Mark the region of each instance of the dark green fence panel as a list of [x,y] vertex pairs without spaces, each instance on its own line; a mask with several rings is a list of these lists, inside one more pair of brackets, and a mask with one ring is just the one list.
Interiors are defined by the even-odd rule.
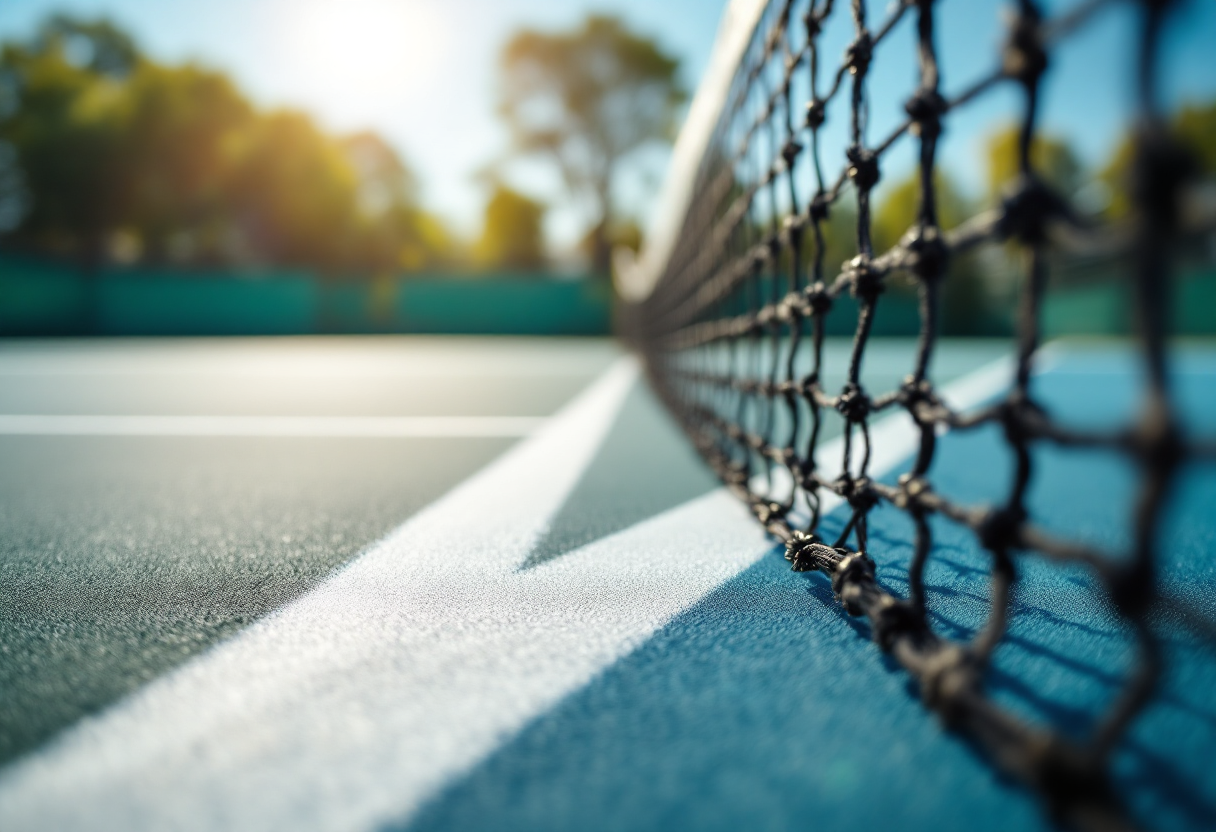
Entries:
[[[1134,309],[1130,288],[1125,281],[1064,289],[1049,294],[1044,302],[1042,325],[1046,337],[1065,335],[1095,335],[1108,336],[1125,335],[1134,331]],[[1216,271],[1200,270],[1184,272],[1171,286],[1169,330],[1182,335],[1216,335]]]
[[317,327],[318,331],[330,333],[347,333],[364,334],[391,330],[373,327],[369,314],[370,294],[366,285],[356,283],[327,284],[321,288],[321,303]]
[[507,334],[578,335],[604,334],[611,331],[609,286],[593,280],[547,281],[532,279],[451,278],[431,279],[410,278],[402,282],[397,300],[397,319],[404,332],[457,334],[466,333]]
[[158,335],[193,335],[306,334],[315,332],[318,313],[318,293],[316,281],[304,273],[277,273],[255,277],[235,277],[221,274],[191,273],[187,275],[141,271],[105,274],[100,282],[98,297],[98,324],[103,334]]
[[75,334],[157,335],[309,334],[319,332],[601,335],[610,333],[612,297],[608,285],[598,281],[517,275],[385,277],[373,280],[325,281],[308,272],[282,271],[251,273],[143,269],[107,269],[89,279],[74,265],[0,255],[0,335],[52,335]]
[[[475,276],[419,275],[371,280],[325,281],[302,270],[252,273],[110,268],[91,278],[73,265],[3,254],[0,258],[0,335],[203,335],[345,333],[413,333],[597,335],[611,332],[612,291],[603,281],[510,274]],[[1044,300],[1042,324],[1045,335],[1122,335],[1132,331],[1133,311],[1125,282],[1115,282],[1052,290]],[[1187,271],[1173,286],[1171,330],[1184,335],[1216,335],[1216,270]],[[873,326],[875,336],[911,336],[920,330],[916,297],[905,292],[889,291],[881,296]],[[829,335],[850,336],[857,327],[858,303],[847,294],[837,299],[825,322]],[[942,321],[953,334],[1008,335],[1011,318],[967,316],[965,333],[955,321]]]
[[17,335],[49,335],[77,333],[87,328],[90,303],[86,284],[74,267],[15,257],[5,257],[0,262],[0,334]]
[[1129,324],[1124,287],[1107,284],[1062,290],[1051,294],[1044,301],[1041,324],[1044,335],[1048,337],[1063,335],[1114,335],[1129,332]]
[[1184,335],[1202,335],[1216,333],[1216,270],[1189,274],[1180,282],[1174,306],[1174,316],[1171,324],[1174,331]]

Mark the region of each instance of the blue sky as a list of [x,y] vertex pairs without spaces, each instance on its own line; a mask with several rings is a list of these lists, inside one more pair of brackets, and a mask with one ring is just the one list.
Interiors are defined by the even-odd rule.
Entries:
[[[656,37],[666,49],[681,58],[688,85],[694,87],[712,51],[722,0],[617,0],[611,3],[558,0],[5,0],[0,5],[0,38],[25,36],[52,10],[108,16],[133,33],[146,51],[165,61],[195,60],[230,72],[259,104],[303,107],[333,130],[375,129],[390,139],[420,176],[425,201],[462,234],[476,233],[485,196],[475,172],[506,148],[506,136],[494,114],[494,65],[501,45],[520,27],[560,28],[574,26],[591,10],[619,14],[635,28]],[[1109,77],[1129,81],[1136,18],[1125,3],[1101,14],[1095,24],[1057,53],[1045,96],[1044,125],[1072,140],[1087,160],[1095,163],[1110,152],[1130,114],[1127,83],[1109,84]],[[998,0],[939,0],[939,40],[946,92],[957,90],[992,66],[1003,29]],[[1216,1],[1192,0],[1170,27],[1165,86],[1172,102],[1216,97]],[[1015,117],[1019,100],[1012,89],[989,97],[952,117],[943,154],[964,185],[977,186],[984,175],[977,142],[995,123]],[[876,60],[872,77],[871,138],[878,138],[902,113],[902,101],[915,83],[912,28],[903,24]],[[661,176],[664,154],[656,153],[640,165],[622,189],[621,204],[646,218],[652,184]],[[543,165],[516,168],[513,181],[538,196],[559,202],[560,184]],[[549,216],[550,239],[560,248],[575,240],[586,218],[576,208],[558,207]],[[888,180],[911,163],[911,145],[904,141],[890,158]],[[879,20],[886,3],[873,3],[870,18]],[[1048,3],[1049,8],[1069,8],[1076,1]]]

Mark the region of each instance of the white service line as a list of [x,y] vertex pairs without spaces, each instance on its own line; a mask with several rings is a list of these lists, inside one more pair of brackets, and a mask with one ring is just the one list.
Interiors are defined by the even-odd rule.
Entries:
[[[9,832],[32,830],[370,830],[406,820],[439,789],[467,772],[533,719],[649,638],[658,628],[771,550],[772,544],[740,503],[720,489],[532,570],[518,568],[595,453],[638,373],[626,358],[540,430],[302,597],[93,718],[86,719],[0,774],[0,827]],[[875,440],[887,446],[877,458],[889,467],[915,450],[916,432],[884,426],[909,417],[901,412],[875,428]],[[997,378],[1009,379],[1006,364],[962,381],[972,394],[991,395]],[[823,449],[829,456],[840,453],[839,440]]]
[[175,347],[159,339],[150,345],[141,344],[139,349],[108,349],[97,344],[69,349],[49,349],[42,346],[21,350],[0,343],[0,377],[168,377],[185,380],[213,376],[229,379],[305,380],[382,379],[435,379],[443,381],[489,378],[545,378],[592,377],[611,360],[582,350],[522,349],[509,345],[487,352],[484,345],[468,348],[371,347],[364,349],[320,348],[298,343],[277,348],[238,343],[221,346],[208,342],[203,348]]
[[0,435],[151,436],[196,437],[355,437],[376,438],[519,437],[529,435],[547,420],[543,417],[519,416],[412,416],[386,417],[322,416],[166,415],[82,415],[0,414]]

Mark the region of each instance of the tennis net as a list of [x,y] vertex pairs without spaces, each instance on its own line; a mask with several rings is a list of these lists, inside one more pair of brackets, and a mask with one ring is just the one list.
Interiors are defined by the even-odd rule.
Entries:
[[[995,765],[1039,793],[1056,819],[1080,829],[1132,828],[1108,777],[1111,753],[1154,693],[1164,660],[1148,618],[1161,601],[1154,577],[1160,559],[1155,537],[1168,489],[1184,458],[1216,459],[1211,447],[1186,444],[1170,394],[1166,319],[1172,257],[1182,230],[1179,205],[1196,172],[1168,128],[1156,90],[1162,27],[1173,3],[1139,1],[1140,41],[1132,62],[1136,105],[1126,214],[1116,233],[1138,317],[1138,348],[1148,380],[1136,423],[1105,433],[1075,430],[1053,419],[1036,400],[1032,386],[1045,287],[1055,255],[1093,234],[1088,222],[1035,166],[1042,82],[1056,46],[1088,26],[1109,2],[1084,2],[1051,19],[1029,0],[1012,5],[1003,46],[989,73],[952,98],[942,95],[935,33],[939,11],[932,0],[904,0],[874,14],[862,0],[846,4],[823,0],[739,1],[732,5],[717,60],[692,110],[673,165],[674,196],[638,266],[624,328],[643,355],[654,387],[714,470],[784,548],[793,570],[826,572],[845,611],[867,619],[875,641],[917,681],[925,705],[978,745]],[[1135,638],[1136,659],[1120,693],[1084,740],[1018,717],[986,696],[984,681],[995,649],[1007,633],[1010,601],[1019,577],[1016,558],[1029,554],[1092,573]],[[1001,398],[966,413],[950,408],[930,374],[951,262],[984,245],[997,245],[1020,261],[1012,386]],[[1140,472],[1131,551],[1116,556],[1046,531],[1028,511],[1027,493],[1037,443],[1108,450],[1131,461]],[[1015,169],[998,204],[946,229],[939,215],[938,143],[952,116],[995,91],[1013,88],[1021,99]],[[934,553],[933,518],[943,518],[968,528],[990,556],[988,620],[968,642],[936,633],[926,612],[925,570]],[[936,492],[930,474],[941,432],[1000,427],[1015,461],[1006,499],[997,505],[962,505]],[[920,331],[907,379],[894,390],[866,389],[862,368],[885,290],[897,275],[915,283]],[[894,131],[869,142],[867,76],[878,52],[906,19],[915,33],[918,82]],[[915,143],[917,195],[915,219],[895,245],[877,251],[872,232],[872,196],[890,150],[900,142]],[[906,598],[890,594],[875,578],[884,547],[869,540],[867,517],[884,503],[906,513],[914,530]],[[902,409],[919,433],[919,451],[897,481],[881,481],[870,471],[872,422]],[[842,387],[829,387],[823,359],[827,316],[841,304],[856,304],[855,331]],[[832,216],[854,216],[852,255],[835,274],[825,255]],[[824,55],[823,32],[843,14],[851,23],[851,40],[839,65]],[[843,458],[816,459],[823,424],[829,416],[843,421]],[[843,500],[848,517],[838,535],[826,536],[821,505],[829,492]],[[831,114],[847,121],[847,142],[842,156],[822,150]],[[1194,628],[1211,634],[1201,616],[1184,610]]]

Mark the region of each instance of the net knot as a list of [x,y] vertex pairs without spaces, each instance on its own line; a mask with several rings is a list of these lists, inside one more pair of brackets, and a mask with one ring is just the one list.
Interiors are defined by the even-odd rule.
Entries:
[[826,117],[826,102],[818,99],[812,99],[806,106],[806,125],[809,129],[816,130],[824,124]]
[[926,408],[935,408],[940,402],[929,379],[918,379],[913,375],[908,375],[900,388],[900,396],[899,400],[918,422],[928,421],[930,414],[922,414],[922,410]]
[[873,151],[857,145],[853,145],[845,152],[850,164],[848,170],[848,176],[860,192],[866,192],[872,189],[880,179],[879,163],[877,154]]
[[884,289],[883,280],[885,275],[884,271],[876,267],[871,259],[865,255],[859,255],[842,264],[841,277],[848,282],[852,296],[872,303]]
[[770,522],[784,518],[787,512],[787,508],[776,502],[772,502],[760,501],[753,504],[753,512],[761,524],[767,526]]
[[873,40],[869,30],[863,30],[858,36],[847,48],[845,53],[844,64],[854,76],[865,74],[872,60],[873,54]]
[[1043,37],[1040,14],[1033,7],[1023,3],[1021,10],[1011,22],[1009,36],[1002,55],[1002,71],[1005,76],[1019,81],[1026,86],[1034,86],[1048,66],[1048,56],[1043,44]]
[[899,489],[896,493],[893,502],[897,508],[915,510],[921,507],[923,498],[932,493],[931,483],[923,477],[909,473],[905,473],[898,478]]
[[1008,506],[990,509],[979,522],[976,531],[977,536],[984,547],[993,552],[1002,552],[1018,546],[1021,541],[1021,527],[1025,519],[1025,511],[1020,508]]
[[913,133],[924,138],[935,138],[942,132],[941,118],[948,109],[948,105],[945,99],[934,89],[922,88],[912,95],[905,104],[905,110],[913,121],[912,129]]
[[1050,221],[1067,211],[1064,201],[1034,174],[1022,174],[1007,187],[1002,203],[1003,212],[996,228],[997,236],[1004,239],[1016,239],[1028,245],[1034,245],[1043,241]]
[[832,309],[833,299],[826,286],[821,282],[817,282],[804,289],[806,303],[812,315],[824,315]]
[[849,423],[858,423],[864,421],[871,411],[872,407],[872,401],[860,386],[850,383],[845,386],[836,403],[836,409]]
[[864,476],[854,477],[846,472],[832,482],[832,490],[845,499],[858,515],[865,514],[877,505],[879,501],[879,496],[869,478]]
[[791,139],[783,147],[781,153],[787,167],[792,167],[795,160],[803,148],[800,143]]
[[918,279],[924,282],[936,279],[944,273],[949,257],[949,250],[938,226],[919,223],[904,236],[903,247],[911,257],[908,267]]
[[808,215],[810,220],[816,224],[827,220],[829,216],[830,201],[827,194],[823,193],[817,193],[812,199],[808,207]]
[[853,478],[849,477],[843,481],[845,499],[858,514],[866,514],[879,503],[879,495],[875,490],[871,481],[866,477]]
[[848,613],[855,616],[863,614],[864,610],[860,603],[860,599],[862,585],[873,585],[876,569],[873,561],[864,551],[846,555],[834,564],[831,580],[833,591],[841,601]]
[[922,616],[912,605],[904,601],[900,601],[890,596],[883,596],[883,600],[879,603],[878,608],[869,610],[873,639],[884,652],[890,652],[898,638],[907,634],[922,631],[925,625]]
[[808,39],[814,39],[820,35],[822,28],[822,17],[812,7],[804,15],[803,20],[806,27]]

